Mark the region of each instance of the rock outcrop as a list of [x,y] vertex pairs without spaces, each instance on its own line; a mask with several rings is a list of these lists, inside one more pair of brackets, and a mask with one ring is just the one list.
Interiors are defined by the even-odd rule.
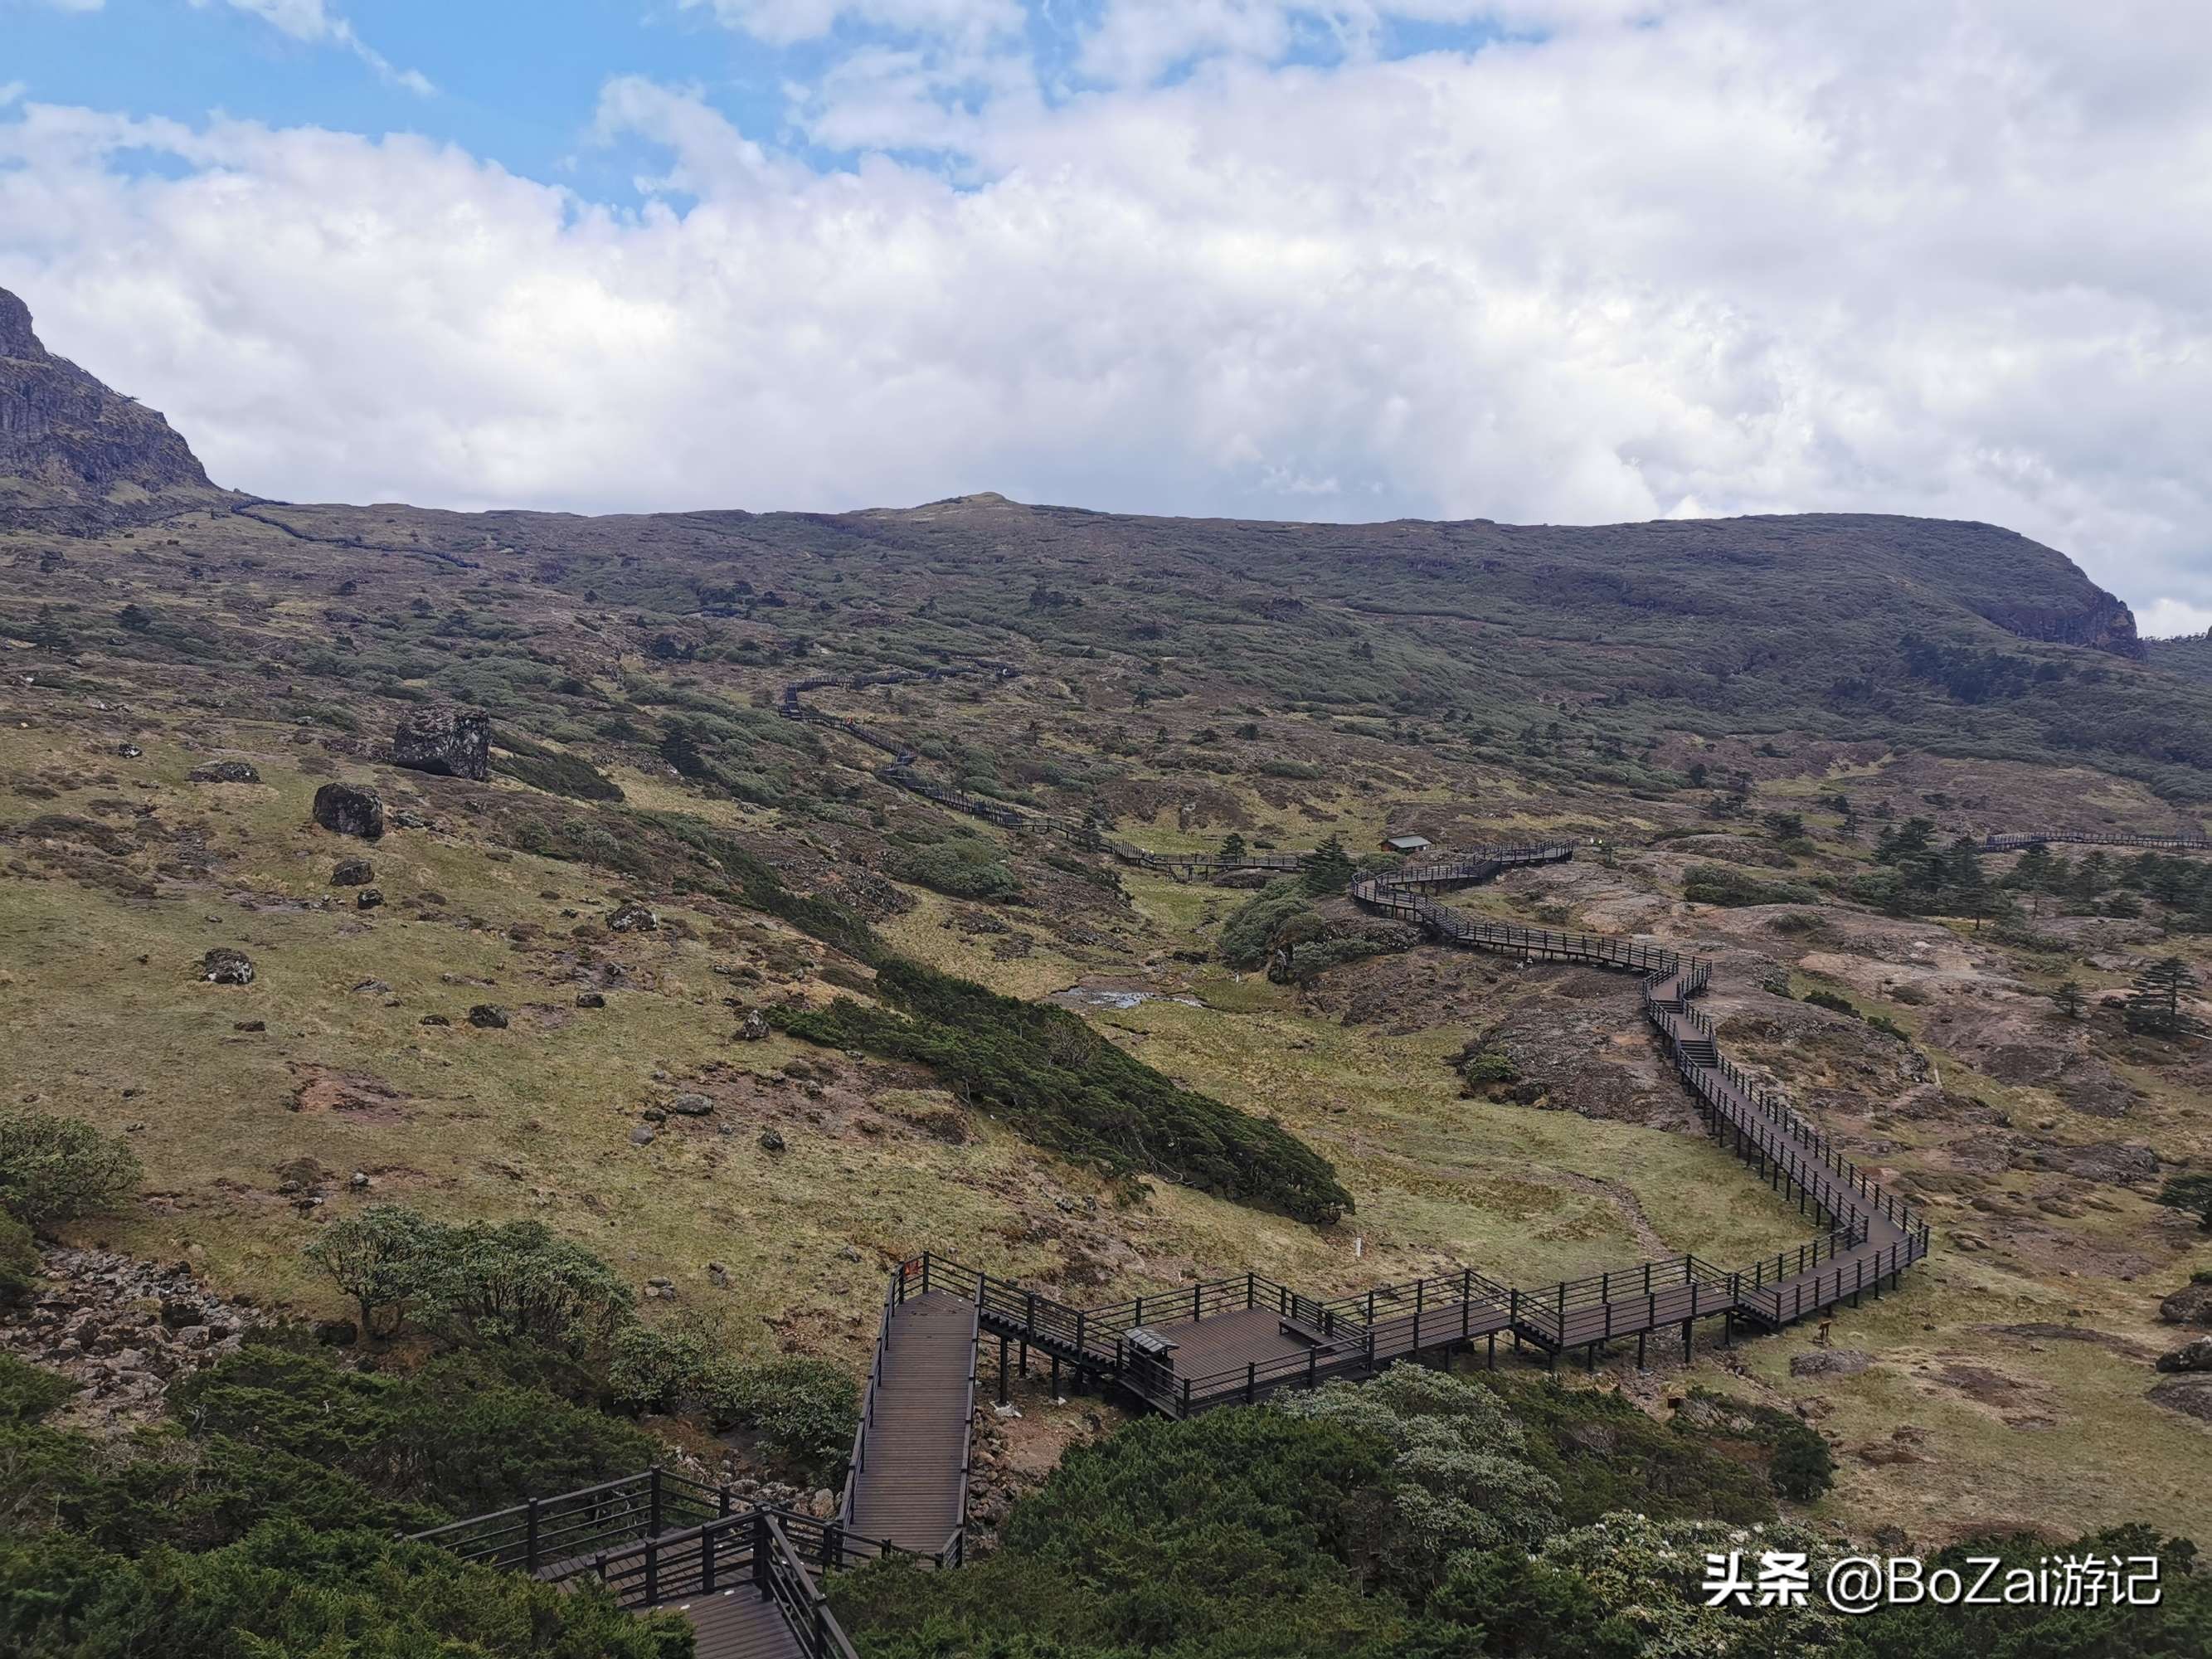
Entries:
[[0,522],[90,529],[135,523],[223,501],[185,442],[159,414],[112,391],[74,363],[47,351],[33,331],[29,310],[17,295],[0,289]]
[[489,778],[489,721],[487,714],[447,708],[418,710],[407,714],[396,730],[392,756],[396,765],[416,770],[481,781]]

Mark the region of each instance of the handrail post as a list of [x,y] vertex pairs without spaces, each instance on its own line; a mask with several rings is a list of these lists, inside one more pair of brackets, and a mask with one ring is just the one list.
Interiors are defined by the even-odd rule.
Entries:
[[651,1534],[657,1534],[662,1530],[662,1491],[661,1468],[657,1464],[649,1467],[649,1529]]
[[527,1501],[527,1535],[526,1549],[526,1570],[534,1576],[540,1566],[540,1525],[539,1500],[533,1497]]

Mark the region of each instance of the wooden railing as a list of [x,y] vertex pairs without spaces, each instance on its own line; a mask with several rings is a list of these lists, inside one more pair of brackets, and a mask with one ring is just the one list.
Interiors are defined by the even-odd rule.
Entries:
[[2058,843],[2112,846],[2153,850],[2212,851],[2212,837],[2188,834],[2161,836],[2102,831],[2046,830],[2021,833],[1991,834],[1984,836],[1980,850],[1994,853],[2023,849],[2033,846]]

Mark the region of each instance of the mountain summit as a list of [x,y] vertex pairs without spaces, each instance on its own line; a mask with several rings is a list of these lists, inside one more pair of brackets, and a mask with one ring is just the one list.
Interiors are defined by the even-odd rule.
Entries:
[[129,522],[163,514],[218,494],[184,439],[159,414],[112,390],[71,362],[48,352],[34,333],[29,309],[17,295],[0,289],[0,524],[12,520],[81,528]]

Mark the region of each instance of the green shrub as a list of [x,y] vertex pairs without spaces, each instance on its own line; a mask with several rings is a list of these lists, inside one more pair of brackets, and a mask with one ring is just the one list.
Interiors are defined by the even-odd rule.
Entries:
[[120,1140],[106,1137],[83,1121],[19,1110],[0,1115],[0,1207],[35,1230],[86,1216],[112,1212],[136,1191],[143,1174],[137,1158]]
[[1738,866],[1712,864],[1691,866],[1684,876],[1684,896],[1688,901],[1731,907],[1776,904],[1813,904],[1820,902],[1820,892],[1803,883],[1790,881],[1764,881]]
[[416,1293],[421,1264],[434,1249],[442,1228],[408,1206],[374,1205],[356,1215],[333,1221],[305,1250],[306,1256],[327,1273],[343,1292],[356,1298],[364,1335],[389,1335],[404,1322],[408,1302]]
[[1147,1171],[1175,1177],[1216,1194],[1328,1224],[1352,1206],[1331,1164],[1286,1131],[1176,1085],[1115,1045],[1066,1010],[1002,996],[902,958],[880,964],[874,989],[892,1008],[869,1007],[843,998],[824,1009],[778,1006],[767,1012],[772,1024],[811,1042],[927,1063],[952,1086],[1042,1146],[1093,1162],[1111,1175]]
[[[496,758],[493,770],[547,793],[584,800],[620,801],[625,798],[622,787],[586,759],[572,753],[533,747],[533,752],[515,752]],[[516,740],[505,738],[502,742],[511,744]]]
[[373,1206],[357,1216],[334,1223],[306,1251],[360,1305],[365,1330],[389,1332],[410,1316],[426,1328],[461,1344],[524,1343],[587,1358],[604,1346],[631,1316],[633,1293],[599,1256],[533,1219],[449,1225],[425,1218],[405,1206]]
[[1497,1049],[1483,1049],[1467,1060],[1462,1067],[1462,1074],[1468,1083],[1474,1085],[1504,1085],[1518,1082],[1522,1075],[1517,1066],[1507,1054]]
[[0,1352],[0,1425],[34,1424],[59,1407],[76,1389],[78,1385],[61,1375],[3,1352]]
[[879,1568],[840,1577],[830,1591],[847,1628],[865,1630],[873,1659],[969,1655],[1020,1659],[1121,1659],[1157,1651],[1194,1659],[1299,1659],[1322,1651],[1368,1659],[1402,1654],[1407,1620],[1395,1597],[1365,1597],[1352,1558],[1377,1541],[1373,1522],[1395,1491],[1391,1449],[1376,1436],[1262,1407],[1218,1410],[1182,1423],[1148,1418],[1066,1454],[1040,1490],[1016,1505],[994,1553],[956,1573],[920,1574]]
[[198,1554],[158,1548],[135,1560],[64,1534],[0,1541],[0,1645],[22,1659],[93,1659],[93,1656],[161,1655],[162,1659],[251,1659],[251,1656],[313,1655],[357,1659],[417,1659],[461,1654],[498,1659],[667,1659],[690,1642],[679,1614],[640,1618],[620,1610],[604,1593],[574,1594],[518,1574],[464,1564],[442,1550],[398,1542],[366,1528],[318,1534],[295,1523],[270,1522],[228,1547]]
[[1365,1385],[1334,1382],[1311,1394],[1287,1395],[1277,1408],[1300,1419],[1327,1422],[1382,1440],[1392,1448],[1398,1480],[1382,1553],[1388,1573],[1415,1596],[1425,1593],[1453,1553],[1464,1549],[1532,1548],[1559,1524],[1559,1488],[1527,1460],[1523,1434],[1492,1390],[1416,1365],[1401,1363]]
[[1724,1436],[1716,1446],[1680,1426],[1658,1424],[1620,1396],[1567,1389],[1550,1381],[1524,1382],[1485,1372],[1479,1380],[1499,1391],[1526,1437],[1526,1459],[1558,1486],[1563,1524],[1589,1526],[1612,1511],[1630,1510],[1667,1520],[1716,1517],[1747,1526],[1771,1521],[1778,1511],[1761,1470],[1746,1462],[1744,1447]]
[[1009,900],[1019,896],[1020,880],[1002,859],[994,845],[975,836],[960,834],[932,846],[911,849],[892,863],[891,873],[952,897],[991,902]]
[[757,1364],[722,1367],[710,1380],[708,1404],[719,1422],[752,1430],[766,1449],[815,1478],[826,1479],[839,1470],[848,1455],[858,1419],[859,1389],[852,1375],[829,1361],[789,1357]]
[[11,1215],[0,1211],[0,1306],[12,1305],[27,1298],[34,1285],[43,1261],[30,1227]]
[[659,1443],[631,1424],[565,1401],[540,1389],[503,1383],[467,1360],[435,1362],[411,1378],[348,1370],[318,1354],[251,1345],[173,1386],[171,1408],[197,1435],[223,1435],[246,1444],[308,1460],[350,1476],[387,1499],[432,1504],[458,1516],[478,1513],[639,1472],[657,1460]]
[[1859,1009],[1847,998],[1836,993],[1817,988],[1808,991],[1801,1000],[1808,1005],[1820,1007],[1855,1018],[1862,1018]]
[[619,1332],[613,1342],[606,1381],[608,1395],[623,1409],[642,1412],[664,1412],[673,1408],[679,1399],[704,1390],[717,1363],[710,1344],[702,1334],[688,1331],[669,1331],[634,1324]]
[[1825,1437],[1808,1427],[1792,1426],[1778,1435],[1770,1465],[1770,1480],[1777,1492],[1796,1500],[1811,1502],[1826,1492],[1833,1485],[1834,1459]]
[[1310,918],[1317,927],[1321,918],[1312,908],[1302,879],[1295,875],[1278,878],[1231,914],[1222,925],[1218,947],[1224,961],[1231,967],[1246,969],[1263,966],[1274,948],[1277,938],[1291,921]]

